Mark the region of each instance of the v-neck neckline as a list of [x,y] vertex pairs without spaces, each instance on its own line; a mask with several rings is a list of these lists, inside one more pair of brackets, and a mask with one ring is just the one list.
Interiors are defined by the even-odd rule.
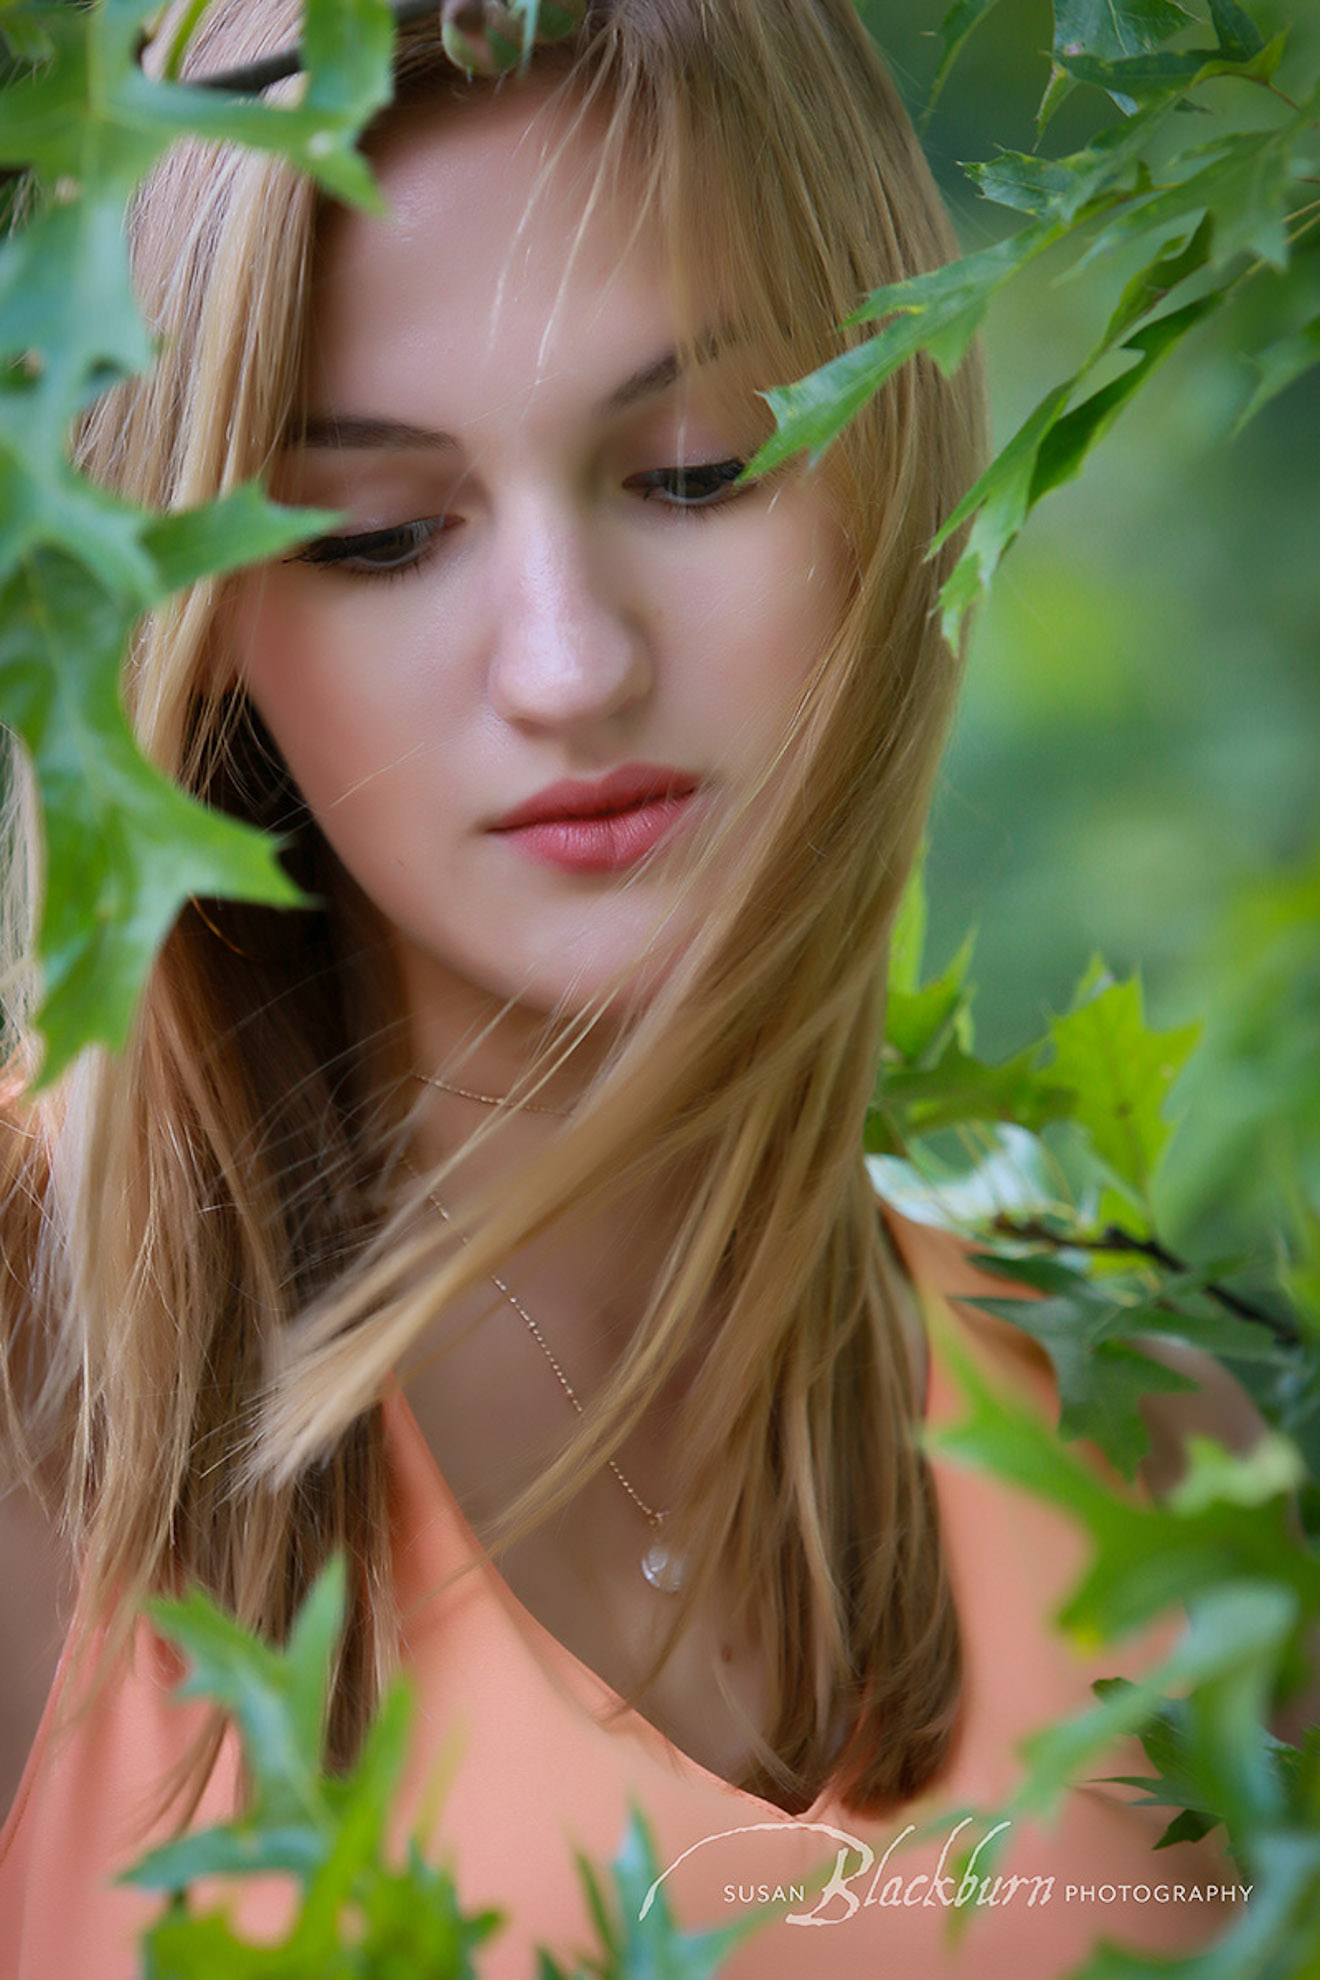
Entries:
[[[466,1561],[479,1560],[478,1572],[540,1662],[559,1667],[579,1700],[588,1706],[592,1696],[607,1708],[607,1722],[660,1749],[671,1765],[694,1781],[736,1798],[780,1823],[811,1823],[835,1804],[836,1787],[832,1776],[810,1806],[796,1815],[707,1767],[669,1737],[548,1628],[519,1597],[493,1560],[480,1560],[484,1550],[426,1438],[399,1379],[393,1376],[383,1398],[388,1426],[414,1446],[418,1460]],[[883,1205],[887,1230],[913,1297],[925,1347],[922,1420],[928,1423],[941,1386],[931,1331],[923,1323],[921,1290],[909,1242],[904,1243],[904,1221]]]
[[494,1561],[480,1559],[484,1549],[446,1478],[397,1379],[392,1380],[382,1400],[386,1415],[387,1439],[398,1434],[411,1444],[449,1528],[466,1560],[479,1560],[476,1569],[539,1660],[561,1669],[575,1694],[590,1709],[592,1694],[607,1708],[607,1724],[632,1733],[646,1745],[659,1747],[670,1764],[693,1780],[738,1799],[785,1825],[812,1821],[833,1802],[833,1784],[829,1781],[809,1807],[796,1815],[715,1772],[678,1745],[557,1636],[523,1603]]

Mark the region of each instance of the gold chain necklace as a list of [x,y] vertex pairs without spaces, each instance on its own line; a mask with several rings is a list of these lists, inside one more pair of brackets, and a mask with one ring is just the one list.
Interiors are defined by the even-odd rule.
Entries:
[[[684,1562],[666,1547],[659,1535],[667,1513],[651,1507],[638,1492],[615,1459],[611,1456],[605,1460],[609,1470],[635,1507],[642,1513],[652,1531],[652,1542],[641,1560],[641,1572],[650,1586],[662,1593],[677,1593],[683,1586],[686,1574]],[[584,1413],[583,1404],[538,1324],[521,1300],[501,1277],[492,1272],[487,1277],[522,1320],[547,1361],[575,1412],[581,1417]],[[429,1200],[465,1246],[470,1242],[464,1233],[455,1227],[449,1210],[434,1191],[429,1191]]]
[[[496,1107],[510,1104],[508,1095],[500,1096],[491,1095],[468,1089],[435,1076],[415,1072],[412,1077],[419,1082],[436,1089],[488,1107]],[[517,1111],[567,1118],[572,1109],[560,1109],[530,1102],[522,1102],[517,1105]]]

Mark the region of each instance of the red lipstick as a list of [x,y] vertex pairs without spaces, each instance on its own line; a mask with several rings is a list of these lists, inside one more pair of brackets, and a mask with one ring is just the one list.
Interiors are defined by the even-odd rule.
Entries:
[[640,763],[622,765],[599,780],[559,780],[497,819],[489,829],[506,838],[521,854],[571,873],[602,874],[626,871],[661,844],[681,822],[699,786],[696,777],[669,767]]

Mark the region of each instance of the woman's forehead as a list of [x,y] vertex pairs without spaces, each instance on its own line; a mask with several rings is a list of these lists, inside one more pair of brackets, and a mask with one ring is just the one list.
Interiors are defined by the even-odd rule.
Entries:
[[637,206],[625,160],[605,156],[609,127],[607,117],[590,106],[577,106],[543,80],[529,78],[501,91],[479,91],[467,96],[437,92],[434,99],[414,101],[392,114],[367,148],[387,209],[381,217],[338,206],[327,209],[319,236],[322,266],[342,252],[344,241],[439,239],[444,229],[527,242],[540,230],[569,221],[582,228],[590,207],[595,232],[607,233]]
[[466,389],[487,409],[545,378],[580,387],[583,403],[605,403],[690,340],[698,348],[715,340],[719,324],[716,298],[697,297],[698,322],[681,321],[658,222],[640,218],[625,172],[602,172],[602,118],[582,115],[534,84],[484,101],[407,112],[374,153],[387,212],[382,216],[338,209],[324,231],[311,304],[309,397],[339,405],[366,390],[449,399]]

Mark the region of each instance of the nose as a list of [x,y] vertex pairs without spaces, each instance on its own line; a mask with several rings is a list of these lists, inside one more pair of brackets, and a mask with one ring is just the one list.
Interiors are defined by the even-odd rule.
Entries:
[[495,630],[489,682],[491,704],[503,719],[519,727],[558,730],[589,727],[611,721],[647,698],[653,683],[652,660],[638,601],[630,597],[627,573],[592,531],[589,517],[548,502],[524,505],[506,518],[489,576]]

